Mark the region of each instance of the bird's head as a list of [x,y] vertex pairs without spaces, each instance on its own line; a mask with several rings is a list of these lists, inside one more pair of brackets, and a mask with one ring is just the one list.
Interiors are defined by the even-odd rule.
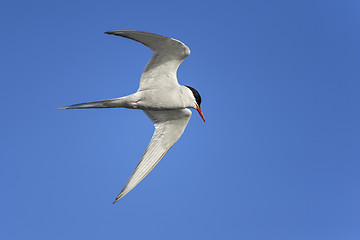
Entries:
[[205,123],[205,119],[204,116],[200,107],[201,101],[201,97],[197,90],[189,86],[186,86],[187,88],[191,90],[193,97],[194,100],[192,108],[196,109],[203,120]]

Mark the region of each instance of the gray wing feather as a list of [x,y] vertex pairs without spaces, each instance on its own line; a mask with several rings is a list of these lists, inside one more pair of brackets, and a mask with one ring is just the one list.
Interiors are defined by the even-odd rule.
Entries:
[[191,116],[191,111],[187,109],[179,109],[181,110],[159,111],[144,111],[148,117],[152,120],[155,126],[155,131],[151,140],[146,150],[141,159],[134,172],[125,186],[115,200],[114,203],[121,199],[145,178],[159,162],[174,144],[180,137],[182,135]]
[[174,85],[178,85],[176,74],[178,68],[182,62],[190,53],[190,49],[183,43],[177,40],[152,33],[130,30],[118,30],[106,32],[106,33],[131,39],[141,43],[150,48],[153,52],[153,56],[147,64],[141,77],[140,84],[138,91],[168,87],[174,87]]

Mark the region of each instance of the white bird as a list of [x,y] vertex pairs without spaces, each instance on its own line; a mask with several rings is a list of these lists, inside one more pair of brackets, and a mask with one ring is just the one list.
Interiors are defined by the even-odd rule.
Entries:
[[201,102],[200,94],[192,87],[180,85],[177,80],[177,70],[179,66],[190,53],[190,49],[183,43],[177,40],[146,32],[127,30],[118,30],[116,31],[110,31],[105,33],[132,39],[139,42],[150,48],[153,52],[153,56],[147,64],[141,76],[139,88],[136,93],[123,97],[100,101],[71,105],[60,109],[108,108],[120,108],[141,109],[151,120],[154,124],[155,130],[151,140],[147,148],[135,170],[125,186],[115,200],[114,204],[128,193],[146,177],[164,156],[180,137],[183,133],[192,114],[188,108],[192,108],[197,110],[204,122],[205,120],[200,106]]

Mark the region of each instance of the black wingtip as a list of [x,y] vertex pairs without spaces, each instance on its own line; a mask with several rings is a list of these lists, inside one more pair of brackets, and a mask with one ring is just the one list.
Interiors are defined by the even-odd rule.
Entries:
[[108,31],[104,33],[106,34],[118,36],[123,36],[121,33],[121,31]]
[[120,31],[109,31],[105,32],[105,34],[115,35],[119,34]]

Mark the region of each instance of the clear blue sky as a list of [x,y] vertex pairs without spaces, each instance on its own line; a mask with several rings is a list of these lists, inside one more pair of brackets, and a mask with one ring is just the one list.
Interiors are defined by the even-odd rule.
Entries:
[[[0,8],[1,123],[0,180],[2,193],[0,201],[1,239],[55,239],[208,239],[275,240],[360,240],[360,116],[359,112],[360,70],[360,3],[354,0],[268,1],[118,1],[14,1],[2,1]],[[60,111],[56,108],[76,103],[119,97],[136,91],[141,73],[152,52],[140,44],[127,39],[105,35],[106,30],[129,29],[147,31],[179,39],[188,45],[193,52],[179,68],[178,77],[181,84],[193,86],[201,93],[206,123],[194,112],[185,133],[148,177],[116,205],[111,204],[134,170],[153,133],[152,123],[141,111],[120,109]]]

